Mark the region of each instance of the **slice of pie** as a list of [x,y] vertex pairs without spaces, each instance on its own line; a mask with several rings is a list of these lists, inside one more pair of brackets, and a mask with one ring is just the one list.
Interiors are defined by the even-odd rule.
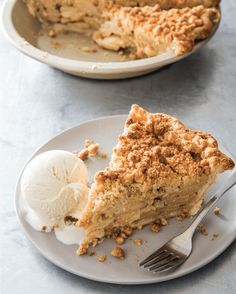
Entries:
[[107,12],[105,16],[108,20],[103,23],[98,31],[94,33],[93,38],[98,45],[104,48],[117,51],[124,49],[128,49],[134,54],[135,58],[151,57],[166,52],[170,51],[179,56],[191,51],[197,41],[205,39],[210,35],[214,28],[216,23],[219,22],[220,16],[219,10],[215,8],[206,8],[202,5],[191,8],[160,10],[160,5],[152,6],[130,8],[124,7],[114,7]]
[[114,150],[110,164],[106,169],[97,173],[91,188],[88,202],[76,226],[85,228],[86,234],[77,254],[84,254],[91,243],[124,231],[128,228],[135,229],[154,222],[166,222],[171,217],[186,217],[196,214],[200,207],[207,191],[215,180],[217,175],[234,167],[234,162],[219,150],[215,139],[208,133],[188,129],[178,120],[168,115],[159,113],[153,114],[147,112],[137,105],[133,105],[129,116],[125,124],[124,132],[119,138],[117,146]]

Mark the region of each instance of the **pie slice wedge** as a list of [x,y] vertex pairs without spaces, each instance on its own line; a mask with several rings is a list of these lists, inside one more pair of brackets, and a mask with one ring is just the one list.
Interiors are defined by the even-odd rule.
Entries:
[[207,191],[215,180],[217,175],[234,167],[234,162],[219,150],[215,139],[208,133],[188,129],[177,119],[168,115],[159,113],[153,114],[145,111],[137,105],[133,105],[125,126],[124,132],[119,138],[118,143],[114,150],[109,166],[96,174],[95,179],[90,191],[88,203],[76,225],[85,229],[86,234],[77,252],[80,255],[86,253],[88,246],[93,243],[102,240],[106,237],[117,235],[130,229],[140,228],[153,222],[165,224],[170,217],[179,217],[184,218],[196,214],[200,207]]
[[103,48],[116,51],[128,49],[134,56],[134,58],[152,57],[165,52],[172,52],[177,56],[181,56],[188,52],[192,51],[197,41],[208,38],[213,31],[215,26],[220,21],[220,13],[218,9],[214,7],[210,8],[206,8],[202,5],[191,8],[187,7],[182,9],[161,10],[159,4],[153,7],[149,6],[141,7],[120,7],[114,6],[109,10],[104,13],[104,19],[108,19],[101,26],[98,31],[94,32],[93,38],[96,43]]

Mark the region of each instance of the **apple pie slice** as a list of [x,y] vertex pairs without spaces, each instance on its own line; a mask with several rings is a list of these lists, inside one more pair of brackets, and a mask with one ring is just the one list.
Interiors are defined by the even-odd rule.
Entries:
[[142,7],[114,7],[105,13],[104,18],[109,19],[101,25],[99,30],[94,33],[93,38],[98,45],[104,48],[116,51],[124,49],[128,49],[134,54],[136,58],[151,57],[166,52],[170,51],[179,56],[191,51],[197,41],[205,39],[211,34],[217,22],[219,22],[220,16],[219,10],[215,7],[211,8],[206,8],[202,5],[191,8],[160,10],[160,5],[152,7],[148,6]]
[[171,217],[186,217],[196,214],[200,207],[207,191],[215,180],[217,175],[234,167],[234,162],[218,149],[216,140],[208,133],[188,129],[178,120],[166,114],[150,114],[137,105],[133,105],[129,116],[126,122],[124,132],[119,138],[118,144],[114,150],[110,164],[107,168],[97,173],[91,188],[87,204],[76,226],[85,228],[86,234],[77,254],[84,254],[91,243],[121,232],[127,232],[127,228],[134,229],[155,222],[166,222]]

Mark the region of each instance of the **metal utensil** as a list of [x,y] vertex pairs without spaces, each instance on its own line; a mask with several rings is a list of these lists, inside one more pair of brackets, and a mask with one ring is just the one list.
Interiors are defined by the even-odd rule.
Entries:
[[224,186],[218,191],[215,194],[203,207],[196,216],[194,220],[191,224],[184,232],[170,240],[140,263],[139,266],[146,268],[150,271],[157,273],[165,273],[173,270],[186,261],[190,255],[192,251],[192,238],[197,228],[200,223],[205,217],[209,211],[224,194],[233,187],[236,183],[236,173],[233,174]]

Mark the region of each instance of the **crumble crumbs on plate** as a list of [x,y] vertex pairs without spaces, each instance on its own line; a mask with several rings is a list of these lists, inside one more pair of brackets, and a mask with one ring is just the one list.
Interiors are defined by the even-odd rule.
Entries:
[[215,215],[219,215],[220,213],[220,208],[216,207],[217,208],[213,208],[215,209],[213,210]]
[[143,242],[141,239],[135,239],[134,241],[135,245],[140,246],[144,243]]
[[212,239],[210,240],[214,240],[218,238],[219,236],[219,234],[213,234]]
[[124,250],[119,247],[114,247],[111,252],[111,255],[119,259],[123,259],[125,258],[125,254]]
[[98,261],[100,262],[104,262],[106,260],[106,256],[105,255],[102,255],[98,256]]
[[47,226],[45,225],[41,225],[40,230],[42,232],[46,232],[47,228]]
[[205,235],[206,237],[208,234],[208,233],[204,224],[202,222],[201,225],[200,223],[198,227],[199,229],[201,234]]
[[158,233],[161,229],[161,227],[156,223],[152,223],[150,226],[150,230],[154,233]]

